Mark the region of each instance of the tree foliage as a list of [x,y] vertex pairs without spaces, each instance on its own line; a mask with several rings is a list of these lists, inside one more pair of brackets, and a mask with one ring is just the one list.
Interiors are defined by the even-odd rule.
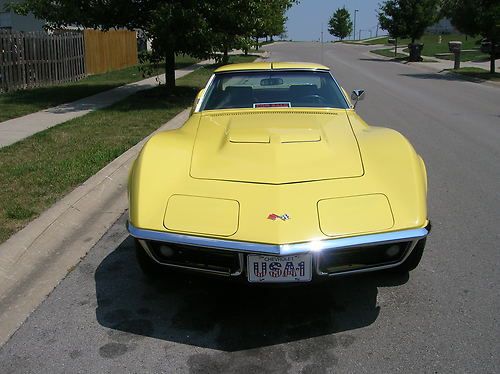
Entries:
[[413,43],[423,35],[426,28],[435,23],[438,19],[440,4],[440,0],[386,0],[380,7],[378,13],[379,22],[382,29],[388,31],[391,36],[397,38],[403,38],[410,37]]
[[450,17],[453,25],[462,32],[469,35],[479,35],[490,43],[490,72],[495,73],[495,58],[500,53],[498,45],[500,44],[500,2],[497,0],[445,0],[443,7],[444,15]]
[[277,35],[283,33],[286,20],[285,12],[296,0],[121,0],[95,0],[91,1],[73,0],[24,0],[9,6],[20,15],[32,12],[35,16],[48,22],[49,26],[56,28],[69,25],[107,30],[113,28],[141,29],[152,41],[155,54],[163,57],[166,64],[166,82],[168,86],[175,86],[174,54],[183,53],[196,57],[203,58],[221,50],[227,62],[228,51],[241,45],[244,40],[248,41],[250,37],[257,37]]
[[328,30],[330,34],[341,39],[342,40],[351,34],[353,26],[350,15],[348,11],[345,7],[337,9],[330,18]]

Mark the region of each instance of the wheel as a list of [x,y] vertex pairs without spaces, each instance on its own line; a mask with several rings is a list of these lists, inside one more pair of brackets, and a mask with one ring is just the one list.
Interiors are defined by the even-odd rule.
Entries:
[[426,243],[426,237],[418,241],[415,247],[409,257],[400,265],[391,269],[389,269],[393,272],[402,273],[407,273],[415,269],[419,264],[423,254]]
[[137,239],[135,239],[135,248],[136,258],[140,268],[145,275],[149,277],[154,278],[159,276],[164,273],[164,269],[162,265],[159,264],[149,257],[145,250]]

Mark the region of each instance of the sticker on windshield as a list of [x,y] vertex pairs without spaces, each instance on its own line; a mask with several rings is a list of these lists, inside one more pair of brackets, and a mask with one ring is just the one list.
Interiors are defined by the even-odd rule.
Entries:
[[271,108],[284,107],[289,108],[291,107],[291,103],[289,102],[274,102],[270,103],[255,103],[253,104],[253,108]]

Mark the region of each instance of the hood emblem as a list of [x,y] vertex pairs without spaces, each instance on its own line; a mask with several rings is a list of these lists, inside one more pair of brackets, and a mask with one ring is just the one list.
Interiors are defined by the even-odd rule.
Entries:
[[278,215],[273,213],[268,215],[267,219],[275,221],[277,219],[282,219],[280,220],[285,221],[290,219],[290,216],[288,214]]

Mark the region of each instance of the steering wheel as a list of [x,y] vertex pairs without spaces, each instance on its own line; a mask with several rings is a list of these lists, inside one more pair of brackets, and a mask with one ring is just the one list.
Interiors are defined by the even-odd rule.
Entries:
[[303,100],[308,101],[314,101],[318,103],[325,104],[326,104],[326,99],[322,96],[318,94],[311,94],[303,97],[302,98]]

